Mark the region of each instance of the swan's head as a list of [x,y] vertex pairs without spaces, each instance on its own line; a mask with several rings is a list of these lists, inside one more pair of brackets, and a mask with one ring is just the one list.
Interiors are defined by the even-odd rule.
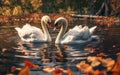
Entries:
[[68,23],[66,18],[62,17],[60,17],[56,19],[54,23],[55,27],[59,26],[60,25],[67,25],[67,23]]
[[55,28],[53,29],[55,29],[60,26],[62,26],[66,29],[68,27],[68,23],[67,19],[63,17],[60,17],[56,19],[54,23]]
[[41,22],[42,22],[47,25],[50,25],[51,24],[51,20],[49,16],[47,15],[46,15],[42,17]]

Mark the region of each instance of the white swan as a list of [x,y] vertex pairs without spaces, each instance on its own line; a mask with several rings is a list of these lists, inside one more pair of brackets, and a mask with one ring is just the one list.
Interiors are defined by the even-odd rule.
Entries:
[[42,17],[41,22],[42,29],[40,29],[34,26],[31,26],[31,25],[27,23],[27,24],[23,26],[23,28],[16,27],[15,29],[18,33],[18,34],[22,41],[29,42],[48,42],[52,41],[51,37],[48,31],[47,26],[50,22],[51,24],[51,20],[49,16],[46,15]]
[[54,24],[56,29],[57,26],[61,26],[61,28],[55,41],[55,44],[71,44],[86,43],[91,42],[91,41],[96,39],[97,41],[99,38],[99,37],[95,35],[92,35],[97,26],[96,26],[89,28],[87,27],[89,26],[84,26],[83,29],[81,25],[77,26],[76,26],[68,31],[69,32],[65,33],[67,29],[68,25],[68,23],[67,19],[63,18],[65,17],[61,17],[57,19],[56,20]]

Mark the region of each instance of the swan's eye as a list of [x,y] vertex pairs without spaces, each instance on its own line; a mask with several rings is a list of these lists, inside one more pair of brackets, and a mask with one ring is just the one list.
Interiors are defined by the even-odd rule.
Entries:
[[56,27],[60,24],[57,23],[55,23],[54,26]]
[[48,24],[50,24],[52,23],[48,21]]

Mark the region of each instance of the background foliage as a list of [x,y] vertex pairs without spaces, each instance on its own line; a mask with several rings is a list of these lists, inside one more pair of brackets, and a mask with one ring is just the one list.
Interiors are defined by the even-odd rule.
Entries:
[[[104,1],[105,0],[0,0],[0,15],[12,16],[15,15],[24,15],[34,13],[55,13],[70,14],[74,14],[72,13],[79,14],[96,14],[98,10],[99,10],[101,6]],[[120,0],[110,0],[110,2],[111,14],[115,15],[119,13],[120,13],[119,11],[120,9],[120,3],[119,5]]]

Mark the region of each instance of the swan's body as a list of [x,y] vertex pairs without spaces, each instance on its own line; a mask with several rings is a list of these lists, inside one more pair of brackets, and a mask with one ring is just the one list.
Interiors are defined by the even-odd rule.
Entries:
[[22,41],[29,42],[50,42],[51,40],[51,38],[46,25],[51,22],[50,17],[46,15],[47,16],[43,16],[41,20],[41,23],[42,29],[40,29],[34,26],[32,26],[29,24],[24,25],[23,28],[15,27],[17,28],[15,28],[18,33],[18,34]]
[[94,36],[92,35],[97,26],[96,26],[89,28],[87,27],[89,26],[85,26],[82,28],[81,24],[80,26],[76,26],[68,31],[69,32],[66,32],[68,25],[68,23],[66,19],[62,17],[58,18],[55,22],[55,26],[60,25],[61,25],[61,28],[59,33],[55,41],[56,44],[74,44],[83,43],[87,43],[91,41],[96,38],[97,40],[98,38],[98,36]]

